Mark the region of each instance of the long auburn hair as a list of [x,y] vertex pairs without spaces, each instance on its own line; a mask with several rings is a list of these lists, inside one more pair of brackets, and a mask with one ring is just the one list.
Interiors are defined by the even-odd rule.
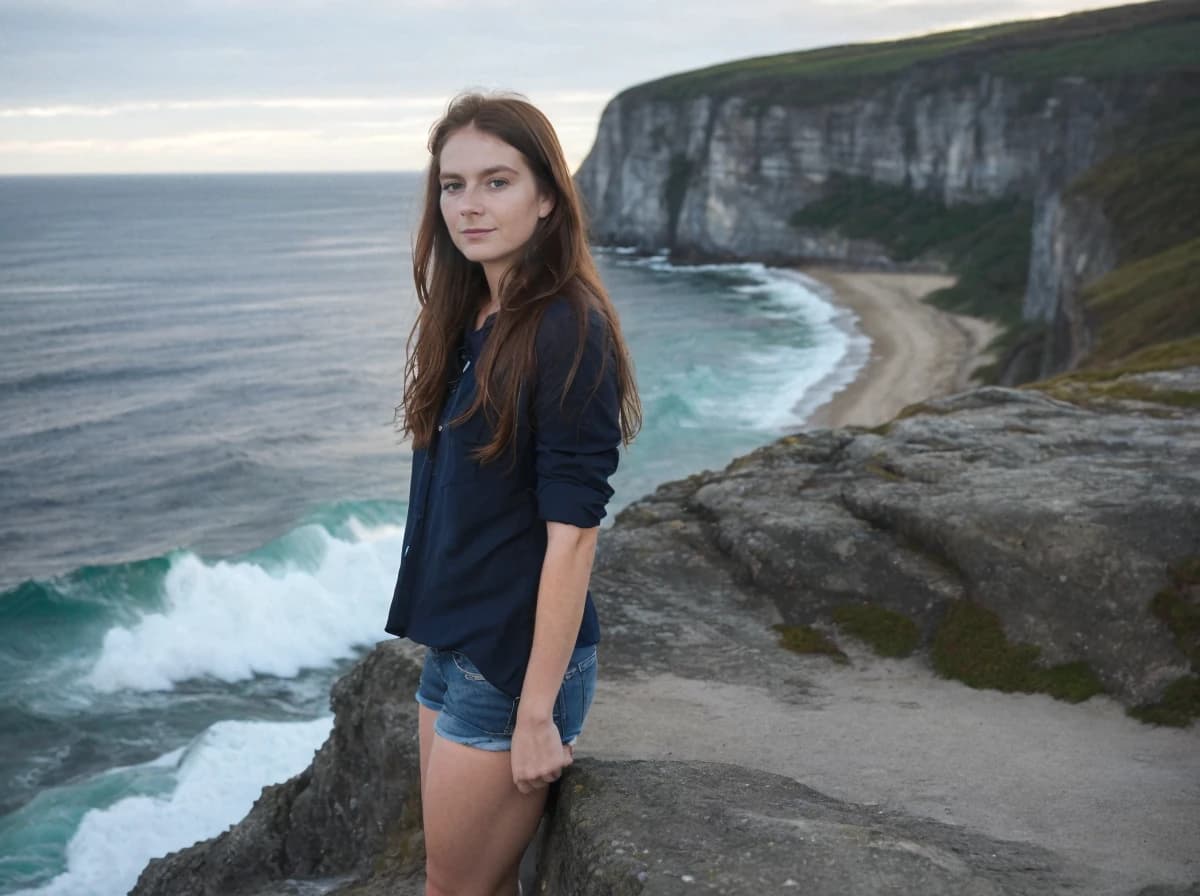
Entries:
[[430,154],[421,217],[413,252],[413,274],[420,309],[408,338],[403,404],[395,409],[402,416],[402,435],[411,435],[413,449],[429,447],[450,379],[457,375],[457,350],[465,327],[472,326],[489,288],[481,264],[467,260],[452,241],[440,209],[440,155],[448,136],[470,125],[509,144],[523,155],[541,191],[554,197],[552,212],[539,221],[520,258],[503,277],[498,288],[500,309],[476,366],[477,394],[472,404],[449,424],[457,425],[482,409],[493,431],[493,439],[473,454],[480,463],[492,462],[514,444],[522,382],[531,382],[536,369],[535,342],[540,319],[551,301],[561,296],[571,301],[579,327],[578,345],[560,403],[577,371],[584,345],[589,308],[600,313],[607,325],[611,350],[604,355],[615,364],[623,442],[628,446],[641,428],[642,414],[631,359],[615,309],[600,279],[589,249],[582,205],[554,129],[543,113],[518,94],[465,92],[453,97],[444,115],[431,128],[428,146]]

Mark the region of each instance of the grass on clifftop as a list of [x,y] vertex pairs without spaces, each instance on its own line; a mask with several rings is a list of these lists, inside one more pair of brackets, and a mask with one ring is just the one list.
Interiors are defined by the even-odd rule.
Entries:
[[637,100],[680,101],[703,95],[743,97],[751,101],[790,105],[828,104],[864,93],[886,79],[920,64],[943,61],[956,65],[965,80],[987,71],[1017,79],[1045,81],[1069,75],[1106,79],[1196,67],[1195,47],[1200,44],[1200,27],[1191,4],[1145,3],[1036,20],[1024,20],[890,41],[838,46],[738,60],[662,78],[627,89],[621,96]]
[[992,689],[1008,692],[1044,693],[1069,702],[1080,702],[1103,692],[1099,679],[1086,662],[1074,662],[1047,668],[1036,665],[1041,650],[1035,645],[1009,643],[997,614],[987,608],[967,600],[956,600],[949,603],[945,616],[935,632],[932,653],[933,666],[939,675],[959,680],[972,687]]
[[1119,268],[1100,278],[1083,291],[1082,300],[1094,323],[1095,347],[1085,360],[1085,366],[1109,363],[1120,359],[1145,346],[1200,333],[1200,236],[1167,250]]
[[1120,132],[1117,151],[1073,183],[1066,192],[1069,197],[1081,197],[1098,204],[1109,227],[1117,256],[1117,267],[1085,288],[1080,296],[1095,343],[1079,366],[1089,368],[1113,363],[1148,345],[1200,335],[1200,110],[1192,97],[1167,94],[1161,95]]
[[1200,408],[1200,393],[1183,390],[1155,389],[1141,382],[1128,379],[1127,375],[1164,371],[1200,365],[1200,335],[1186,339],[1152,345],[1131,354],[1112,364],[1075,370],[1046,379],[1020,385],[1021,389],[1036,389],[1060,400],[1088,406],[1129,399],[1160,404],[1177,408]]
[[1200,235],[1200,111],[1191,111],[1189,99],[1185,98],[1172,103],[1165,99],[1158,104],[1160,113],[1168,119],[1162,126],[1168,138],[1149,133],[1144,121],[1132,124],[1124,138],[1132,144],[1131,148],[1117,153],[1093,167],[1069,187],[1067,195],[1082,195],[1099,202],[1115,236],[1119,259],[1123,263],[1149,257]]
[[878,184],[864,178],[833,175],[824,197],[793,213],[788,223],[795,227],[807,227],[836,232],[848,237],[870,239],[882,244],[896,261],[924,259],[943,263],[959,277],[954,285],[931,293],[929,301],[943,308],[991,318],[1009,325],[1018,323],[1029,262],[1032,225],[1032,204],[1014,199],[948,206],[935,197],[915,193],[903,187]]

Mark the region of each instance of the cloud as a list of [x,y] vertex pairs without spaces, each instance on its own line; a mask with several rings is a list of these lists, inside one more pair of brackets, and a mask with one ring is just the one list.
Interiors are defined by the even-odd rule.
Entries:
[[[735,3],[620,0],[589,6],[546,0],[121,0],[0,0],[0,146],[0,172],[46,170],[47,157],[70,170],[116,170],[125,151],[129,166],[146,164],[145,141],[161,141],[155,170],[224,167],[258,171],[269,165],[341,168],[421,167],[428,128],[456,92],[472,85],[517,89],[543,108],[554,122],[573,165],[588,152],[603,105],[620,89],[661,76],[740,58],[835,44],[881,39],[969,24],[1078,9],[1093,5],[1079,0],[868,0],[739,0]],[[223,139],[207,143],[197,135],[275,133],[274,143],[248,139],[239,157]],[[89,148],[69,160],[69,146]],[[205,146],[221,156],[204,161]]]
[[334,111],[376,109],[418,109],[437,110],[444,106],[445,99],[440,97],[425,97],[369,98],[365,97],[286,97],[267,99],[232,98],[176,101],[149,101],[91,105],[77,104],[0,108],[0,118],[30,118],[101,117],[169,111],[174,112],[251,109],[271,109],[313,111]]

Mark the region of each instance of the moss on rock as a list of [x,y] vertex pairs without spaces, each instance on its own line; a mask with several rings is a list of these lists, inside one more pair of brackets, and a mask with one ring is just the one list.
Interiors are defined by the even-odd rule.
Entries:
[[1200,675],[1186,675],[1172,682],[1165,690],[1162,697],[1158,702],[1138,705],[1126,711],[1129,715],[1146,723],[1179,727],[1185,727],[1200,716]]
[[771,627],[780,634],[779,645],[794,652],[804,654],[823,654],[831,656],[835,661],[845,664],[849,662],[848,657],[826,634],[808,625],[796,625],[776,624]]
[[1190,556],[1173,565],[1170,571],[1171,583],[1152,598],[1150,605],[1151,612],[1164,622],[1172,633],[1176,644],[1192,665],[1193,674],[1183,676],[1171,683],[1157,702],[1141,704],[1127,710],[1129,715],[1147,723],[1185,727],[1200,716],[1200,556]]
[[1168,626],[1178,647],[1190,661],[1194,671],[1200,672],[1200,558],[1192,557],[1173,567],[1171,585],[1157,593],[1151,601],[1151,611]]
[[972,687],[993,689],[1008,692],[1043,693],[1070,702],[1080,702],[1103,692],[1099,679],[1086,662],[1072,662],[1047,668],[1036,665],[1041,650],[1036,645],[1009,643],[998,616],[987,608],[968,600],[957,600],[950,603],[934,635],[932,657],[934,668],[940,676],[959,680]]
[[1039,390],[1056,399],[1086,406],[1099,405],[1114,401],[1132,400],[1179,408],[1200,408],[1200,394],[1194,391],[1156,388],[1146,383],[1126,378],[1132,375],[1200,366],[1200,337],[1193,337],[1146,347],[1115,362],[1095,367],[1086,367],[1037,381],[1023,384],[1018,388]]
[[920,631],[912,620],[900,613],[866,602],[855,604],[846,604],[833,608],[832,617],[842,631],[865,642],[880,656],[901,657],[910,655],[920,643]]

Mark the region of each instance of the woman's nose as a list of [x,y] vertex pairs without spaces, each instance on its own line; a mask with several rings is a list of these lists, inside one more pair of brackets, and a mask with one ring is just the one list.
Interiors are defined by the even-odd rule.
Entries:
[[469,188],[465,188],[460,195],[460,214],[464,216],[479,213],[482,209],[478,192]]

